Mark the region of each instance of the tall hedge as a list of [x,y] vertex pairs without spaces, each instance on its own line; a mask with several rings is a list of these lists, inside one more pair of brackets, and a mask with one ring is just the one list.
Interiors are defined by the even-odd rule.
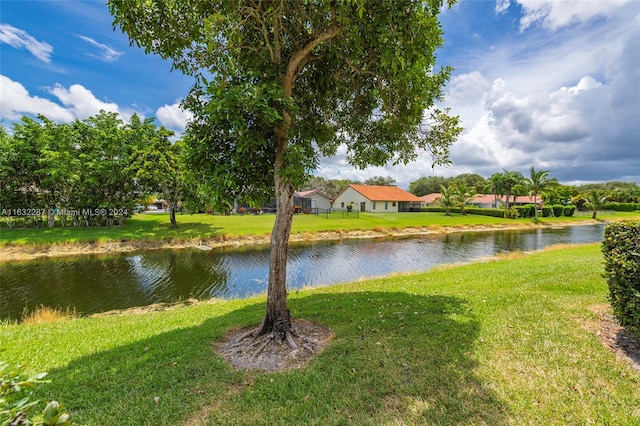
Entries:
[[553,213],[555,217],[561,217],[563,213],[564,207],[563,205],[559,204],[552,206]]
[[625,203],[611,202],[603,205],[602,210],[609,210],[620,211],[631,212],[635,211],[640,210],[640,203]]
[[602,250],[605,260],[605,275],[609,288],[609,299],[612,305],[615,316],[621,324],[640,337],[640,221],[626,221],[607,225],[604,232],[604,240],[602,246]]

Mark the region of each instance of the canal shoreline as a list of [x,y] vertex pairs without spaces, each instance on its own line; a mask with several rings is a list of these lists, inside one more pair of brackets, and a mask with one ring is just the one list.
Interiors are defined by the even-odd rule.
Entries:
[[[264,246],[270,243],[270,234],[259,236],[246,236],[234,238],[224,237],[205,239],[157,241],[153,240],[116,241],[83,243],[67,243],[48,245],[12,245],[0,246],[0,263],[14,261],[25,261],[43,258],[53,258],[71,256],[127,253],[145,250],[193,248],[207,250],[216,248],[231,247]],[[289,242],[338,241],[352,239],[368,239],[390,237],[399,237],[468,232],[479,232],[513,230],[560,228],[571,226],[589,225],[609,222],[600,220],[583,220],[575,222],[551,223],[535,223],[531,222],[521,223],[488,225],[438,226],[417,226],[398,229],[318,232],[309,232],[291,233]]]

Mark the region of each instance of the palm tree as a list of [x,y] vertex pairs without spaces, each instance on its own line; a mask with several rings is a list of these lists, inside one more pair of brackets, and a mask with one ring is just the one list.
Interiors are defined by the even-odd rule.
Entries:
[[504,196],[503,174],[498,172],[493,174],[487,181],[486,185],[483,187],[482,191],[485,195],[490,192],[494,195],[494,208],[498,208],[497,200],[499,195],[500,197]]
[[536,222],[538,220],[537,203],[537,196],[545,189],[553,185],[557,184],[557,179],[548,177],[549,171],[547,170],[543,170],[535,171],[533,165],[530,170],[530,176],[523,179],[523,187],[527,189],[529,193],[529,196],[533,196],[534,200],[534,205],[536,206],[534,216]]
[[597,210],[602,208],[606,202],[607,198],[602,191],[596,190],[590,190],[586,195],[582,196],[586,207],[592,210],[592,218],[595,219],[597,215]]
[[520,172],[504,170],[502,181],[503,188],[506,198],[506,210],[509,210],[510,206],[510,196],[514,190],[516,186],[521,184],[524,178]]
[[453,196],[455,204],[461,206],[461,213],[466,216],[465,207],[475,196],[476,192],[474,187],[470,187],[464,182],[460,181],[455,183],[451,189],[453,192]]
[[450,215],[450,208],[454,207],[456,204],[454,195],[453,191],[449,188],[445,188],[442,184],[441,186],[441,195],[438,202],[441,207],[445,208],[447,217]]

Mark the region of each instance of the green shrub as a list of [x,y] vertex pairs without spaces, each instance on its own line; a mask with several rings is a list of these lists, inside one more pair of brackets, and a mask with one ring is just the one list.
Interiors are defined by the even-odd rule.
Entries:
[[542,217],[548,217],[552,214],[550,213],[554,210],[551,207],[547,206],[543,206],[541,210]]
[[507,218],[512,219],[516,219],[520,217],[517,209],[513,207],[506,211],[504,217]]
[[561,217],[563,213],[564,209],[564,206],[559,204],[552,206],[553,213],[555,217]]
[[609,202],[611,203],[606,203],[602,206],[602,210],[610,210],[617,211],[632,212],[640,209],[640,203],[627,203]]
[[24,375],[25,366],[23,365],[13,368],[9,367],[6,363],[0,361],[0,425],[23,425],[64,426],[71,425],[68,414],[64,410],[56,401],[49,402],[44,409],[39,417],[34,420],[28,418],[35,407],[41,402],[37,400],[31,400],[31,390],[38,384],[50,382],[44,379],[47,373],[39,373],[32,377],[28,378]]
[[528,218],[529,216],[530,210],[529,206],[525,205],[521,206],[516,206],[515,208],[517,211],[520,218]]
[[486,216],[503,218],[505,214],[505,209],[481,208],[471,207],[469,208],[465,208],[465,211],[469,214],[478,215],[482,215]]
[[621,324],[640,337],[640,221],[627,221],[609,224],[605,229],[602,249],[605,259],[605,275],[609,288],[609,299],[612,305],[615,316]]
[[576,208],[576,206],[574,205],[567,205],[569,206],[564,206],[563,211],[563,215],[567,217],[570,217],[574,215]]
[[[423,212],[446,212],[446,209],[442,207],[422,207],[421,210]],[[461,208],[457,207],[453,207],[449,209],[450,214],[451,213],[461,213]],[[464,210],[467,211],[467,209]]]

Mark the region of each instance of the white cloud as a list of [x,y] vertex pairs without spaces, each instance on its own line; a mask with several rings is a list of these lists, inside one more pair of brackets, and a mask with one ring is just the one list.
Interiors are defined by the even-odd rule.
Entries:
[[99,55],[89,54],[87,55],[93,57],[109,62],[117,60],[123,53],[107,45],[100,43],[89,37],[81,35],[77,35],[78,37],[99,49],[101,53]]
[[[23,116],[41,114],[56,122],[70,122],[76,119],[84,119],[96,115],[102,110],[110,112],[115,112],[121,115],[124,121],[128,121],[134,111],[123,111],[116,103],[104,102],[96,98],[91,91],[78,84],[71,85],[68,89],[58,84],[54,87],[45,89],[48,93],[58,99],[60,103],[31,94],[27,90],[21,83],[12,80],[4,75],[0,75],[0,89],[2,96],[0,104],[0,119],[11,121],[19,120]],[[139,116],[144,117],[144,115],[138,112]]]
[[496,13],[505,13],[508,9],[510,6],[510,0],[496,0],[496,4],[495,9]]
[[[553,31],[566,26],[576,23],[585,22],[599,16],[609,16],[614,10],[623,6],[632,0],[615,0],[569,1],[565,0],[561,1],[555,0],[515,0],[522,8],[523,15],[520,21],[520,30],[523,31],[535,23],[539,23],[545,28]],[[503,5],[506,0],[497,0],[496,8],[497,10],[499,5],[506,9]]]
[[0,24],[0,43],[5,43],[17,49],[25,48],[37,58],[46,63],[50,63],[53,51],[53,47],[47,43],[39,41],[30,35],[25,31],[12,26],[8,24]]
[[13,121],[19,119],[24,115],[31,115],[42,114],[54,121],[69,122],[73,120],[74,116],[73,112],[47,99],[30,95],[24,86],[20,83],[14,81],[3,75],[0,75],[0,91],[2,94],[2,100],[0,103],[0,118]]
[[181,108],[178,102],[171,105],[166,104],[156,110],[156,117],[160,123],[167,128],[175,131],[180,134],[184,132],[187,123],[192,117],[192,113]]
[[101,101],[94,96],[92,92],[81,85],[77,84],[72,85],[67,89],[58,84],[53,88],[49,89],[50,93],[55,96],[73,113],[74,117],[82,119],[98,114],[102,110],[119,113],[120,111],[118,105],[114,103],[105,102]]

